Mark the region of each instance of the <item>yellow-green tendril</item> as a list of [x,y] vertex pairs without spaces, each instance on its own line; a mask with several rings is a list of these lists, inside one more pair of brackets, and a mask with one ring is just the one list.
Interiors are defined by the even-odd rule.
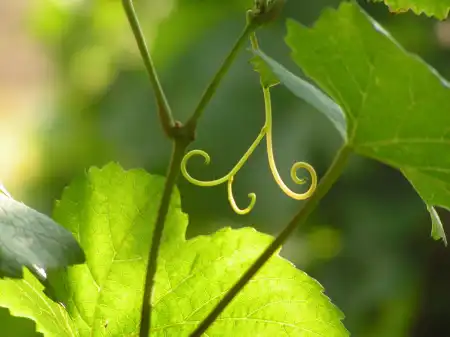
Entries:
[[[211,160],[210,156],[204,150],[193,150],[186,154],[181,163],[181,171],[184,177],[192,184],[204,187],[210,187],[219,185],[227,182],[227,190],[229,202],[232,208],[237,214],[244,215],[249,213],[253,208],[256,202],[256,195],[253,193],[248,194],[250,201],[249,206],[244,209],[238,207],[233,195],[232,185],[236,174],[240,170],[251,155],[264,137],[266,137],[267,151],[269,166],[274,179],[277,184],[286,195],[296,200],[304,200],[312,196],[317,187],[317,175],[313,167],[309,164],[305,162],[298,162],[293,165],[290,172],[291,179],[297,184],[305,184],[307,179],[298,178],[297,171],[304,168],[311,176],[311,181],[309,189],[303,193],[296,193],[289,188],[283,181],[276,166],[273,150],[272,129],[272,111],[270,91],[270,86],[265,86],[261,79],[260,83],[263,90],[265,107],[265,123],[258,136],[248,150],[228,174],[218,179],[207,181],[202,181],[192,177],[187,171],[187,163],[190,158],[196,155],[203,157],[206,165],[210,164]],[[253,50],[259,49],[256,33],[250,34],[250,40]],[[251,12],[248,12],[247,20],[252,20]]]
[[274,157],[272,135],[272,111],[271,104],[270,89],[263,87],[265,107],[265,113],[266,121],[257,138],[244,155],[229,173],[218,179],[207,181],[202,181],[192,177],[187,170],[187,163],[190,158],[196,155],[203,156],[205,164],[210,164],[211,158],[204,150],[193,150],[186,154],[181,163],[181,171],[185,178],[192,184],[204,187],[210,187],[219,185],[228,182],[228,198],[231,206],[236,213],[241,215],[248,214],[253,208],[256,202],[256,196],[253,192],[248,195],[250,199],[250,205],[244,209],[240,209],[237,205],[232,192],[232,185],[234,178],[237,173],[243,166],[264,137],[266,135],[267,150],[269,166],[273,176],[276,182],[283,192],[290,197],[296,200],[304,200],[310,197],[314,192],[317,186],[317,175],[313,167],[309,164],[305,162],[297,162],[291,167],[290,175],[295,184],[302,184],[306,183],[306,179],[302,179],[297,176],[298,169],[305,169],[311,176],[311,183],[309,189],[303,193],[295,193],[284,183],[277,169]]
[[244,209],[240,209],[237,205],[234,199],[232,190],[232,186],[234,178],[235,177],[231,176],[228,181],[228,198],[231,206],[236,213],[240,215],[244,215],[249,213],[253,208],[256,202],[256,194],[254,193],[249,193],[248,196],[250,199],[250,203],[248,207]]
[[192,177],[187,170],[187,163],[190,158],[196,155],[202,156],[206,165],[210,164],[211,160],[209,154],[202,150],[192,150],[185,155],[181,163],[181,171],[184,177],[191,183],[198,186],[207,187],[213,187],[224,183],[228,181],[228,198],[231,206],[237,214],[247,214],[252,210],[256,202],[256,195],[250,192],[249,196],[251,200],[249,206],[242,210],[238,207],[234,198],[232,191],[232,183],[236,174],[240,170],[262,140],[266,133],[266,129],[262,128],[258,136],[243,156],[228,174],[218,179],[207,181],[202,181]]
[[[306,179],[302,179],[297,176],[297,171],[300,169],[305,169],[311,175],[311,183],[309,189],[303,193],[296,193],[289,189],[289,188],[283,181],[276,166],[273,150],[272,131],[272,108],[270,91],[270,87],[266,87],[261,78],[260,83],[263,90],[265,109],[265,127],[267,131],[266,139],[268,160],[270,169],[275,180],[278,185],[286,195],[296,200],[304,200],[308,198],[313,194],[317,187],[317,175],[313,167],[309,164],[305,162],[296,162],[291,168],[290,175],[295,184],[302,184],[306,183]],[[251,46],[253,50],[259,50],[259,45],[255,32],[250,35]],[[246,20],[250,20],[248,16]]]
[[304,200],[310,197],[314,192],[317,186],[317,175],[313,167],[309,164],[305,162],[298,162],[293,165],[290,172],[292,180],[297,184],[303,184],[307,181],[304,179],[300,179],[297,175],[297,169],[306,169],[311,176],[311,183],[309,189],[304,193],[296,193],[289,189],[289,188],[283,181],[277,169],[274,157],[272,135],[272,114],[270,92],[270,88],[263,88],[264,97],[266,113],[266,119],[267,133],[266,138],[268,159],[271,172],[276,182],[285,194],[296,200]]

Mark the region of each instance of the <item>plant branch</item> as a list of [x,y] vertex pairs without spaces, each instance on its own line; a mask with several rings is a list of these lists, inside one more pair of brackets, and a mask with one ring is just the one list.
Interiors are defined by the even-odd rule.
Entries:
[[320,201],[327,193],[340,176],[346,164],[351,151],[347,146],[343,146],[339,151],[327,172],[320,182],[315,193],[306,202],[303,207],[299,212],[252,265],[226,294],[218,304],[214,308],[210,314],[203,320],[193,333],[189,337],[200,337],[218,317],[228,305],[250,280],[264,265],[272,256],[276,252],[280,249],[282,245],[298,226],[304,222],[316,207]]
[[216,74],[204,92],[193,114],[190,118],[186,124],[186,128],[191,132],[194,133],[199,119],[200,119],[206,107],[215,93],[217,89],[223,78],[228,71],[231,65],[235,59],[240,49],[247,40],[250,34],[256,30],[258,26],[255,22],[252,21],[247,23],[243,31],[235,43],[233,47],[224,61]]
[[138,18],[134,8],[132,0],[121,0],[128,20],[131,27],[140,52],[142,58],[150,80],[151,82],[156,99],[158,108],[159,117],[164,131],[169,138],[173,138],[172,132],[174,125],[174,121],[169,104],[166,97],[161,84],[158,78],[156,70],[146,44],[144,36],[140,26]]
[[180,170],[181,162],[186,150],[188,143],[182,140],[174,140],[172,155],[167,174],[164,189],[159,208],[155,226],[153,233],[152,242],[148,257],[148,264],[146,273],[144,290],[141,313],[140,333],[139,337],[148,337],[150,332],[152,307],[151,304],[151,299],[154,287],[154,279],[157,269],[157,260],[166,217],[169,209],[171,198]]

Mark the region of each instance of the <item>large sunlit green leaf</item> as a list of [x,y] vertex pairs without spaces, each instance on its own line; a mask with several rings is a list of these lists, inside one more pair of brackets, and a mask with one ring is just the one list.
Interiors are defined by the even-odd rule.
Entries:
[[327,9],[311,29],[290,20],[288,24],[288,34],[286,41],[293,51],[292,56],[294,60],[303,70],[313,80],[341,106],[346,113],[349,139],[349,144],[357,153],[376,159],[401,170],[429,206],[440,206],[450,210],[450,86],[437,72],[416,56],[410,54],[401,48],[380,25],[375,22],[356,4],[345,2],[337,9]]
[[[87,255],[87,264],[69,268],[66,274],[50,276],[58,298],[64,303],[80,336],[135,336],[138,330],[142,291],[147,252],[164,182],[164,178],[150,175],[140,170],[124,171],[118,165],[110,164],[101,169],[91,169],[87,176],[74,182],[65,192],[55,211],[55,218],[69,228],[79,240]],[[186,215],[181,212],[179,196],[175,192],[170,206],[159,260],[155,291],[153,299],[154,311],[153,315],[152,336],[187,336],[271,241],[271,237],[248,228],[238,230],[224,229],[210,236],[201,236],[187,241],[184,236],[188,220]],[[235,300],[208,331],[208,336],[275,336],[284,335],[310,337],[323,336],[332,337],[349,336],[341,321],[344,315],[322,294],[322,288],[316,281],[297,269],[287,261],[276,255]]]
[[445,19],[448,15],[450,8],[450,0],[370,0],[376,2],[384,2],[388,6],[391,11],[396,12],[401,12],[411,10],[417,14],[424,13],[429,16],[434,16],[440,19]]
[[[39,281],[26,269],[22,280],[8,279],[0,280],[0,307],[8,308],[11,314],[18,317],[24,317],[32,319],[36,322],[36,330],[45,336],[72,337],[79,336],[74,325],[66,311],[62,305],[54,302],[44,295],[43,287]],[[4,330],[0,333],[3,337]],[[1,329],[5,328],[2,325]]]
[[[155,297],[155,311],[154,336],[187,336],[192,330],[212,309],[217,302],[268,245],[272,241],[271,237],[257,232],[249,227],[238,230],[224,229],[211,236],[198,237],[179,246],[179,250],[170,249],[162,265],[166,273],[160,273],[160,288]],[[340,321],[343,316],[322,294],[322,288],[317,282],[292,266],[288,261],[275,257],[268,264],[251,282],[220,317],[208,331],[208,336],[276,336],[280,335],[299,336],[349,336]]]
[[4,277],[19,278],[23,276],[23,267],[28,267],[33,271],[37,271],[41,269],[51,269],[84,262],[84,254],[72,234],[45,215],[38,212],[15,200],[2,188],[0,195],[0,278]]

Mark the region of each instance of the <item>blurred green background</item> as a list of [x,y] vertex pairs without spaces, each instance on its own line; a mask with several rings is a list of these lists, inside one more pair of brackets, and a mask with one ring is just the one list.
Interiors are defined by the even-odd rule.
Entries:
[[[4,0],[0,4],[0,178],[16,198],[50,215],[55,200],[74,177],[94,165],[100,166],[112,160],[127,168],[143,167],[151,173],[164,174],[170,151],[170,143],[164,138],[156,116],[153,95],[119,0]],[[310,219],[283,248],[282,254],[321,283],[332,300],[346,315],[345,324],[353,336],[374,337],[450,337],[450,250],[430,238],[431,223],[424,204],[399,172],[375,162],[354,156],[340,180]],[[251,6],[252,0],[139,0],[136,5],[153,56],[176,117],[184,121],[195,106],[203,90],[245,24],[245,9]],[[242,51],[199,125],[198,138],[192,147],[206,150],[212,157],[211,166],[204,166],[201,159],[190,161],[191,174],[201,179],[217,177],[226,173],[248,148],[263,124],[263,105],[258,76],[249,65],[249,52]],[[247,193],[255,192],[258,197],[255,209],[247,216],[235,216],[228,205],[225,186],[202,188],[190,185],[182,177],[179,182],[184,211],[191,217],[187,236],[210,233],[224,226],[240,227],[252,225],[260,231],[277,234],[302,205],[286,197],[275,184],[268,168],[264,146],[260,146],[236,178],[234,188],[238,205],[247,206]],[[322,176],[341,142],[338,134],[323,116],[279,86],[273,90],[275,156],[282,176],[288,183],[290,166],[296,161],[309,161]],[[432,65],[446,78],[450,78],[450,22],[442,22],[409,13],[399,15],[391,14],[383,4],[370,5],[361,0],[361,5],[393,35],[408,51],[416,53]],[[283,16],[278,22],[258,33],[263,50],[298,74],[283,40],[286,16],[311,26],[325,6],[338,6],[338,0],[292,0],[287,2]],[[0,312],[0,336],[35,336],[33,322],[11,317],[3,308]],[[450,215],[441,212],[449,233]]]

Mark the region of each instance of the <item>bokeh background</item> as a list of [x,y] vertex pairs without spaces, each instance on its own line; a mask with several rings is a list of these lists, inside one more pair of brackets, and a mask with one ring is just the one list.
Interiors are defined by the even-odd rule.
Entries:
[[[0,178],[15,198],[47,214],[51,214],[55,199],[59,198],[64,187],[89,167],[115,161],[127,168],[143,167],[151,173],[164,174],[169,159],[170,143],[164,137],[157,120],[152,92],[119,0],[0,0]],[[450,249],[430,238],[431,223],[423,202],[399,172],[373,161],[354,156],[344,174],[310,219],[283,248],[282,254],[323,284],[329,297],[346,315],[345,324],[353,336],[374,337],[450,337]],[[136,5],[155,62],[177,118],[184,121],[195,106],[203,90],[245,24],[245,9],[251,7],[252,0],[137,0]],[[205,179],[224,175],[243,154],[263,125],[263,103],[257,75],[248,64],[250,53],[242,51],[199,125],[198,138],[192,147],[207,150],[212,158],[211,166],[203,166],[202,160],[192,160],[190,168],[193,175]],[[238,175],[234,187],[238,204],[247,205],[247,193],[254,192],[259,196],[255,208],[249,216],[237,216],[231,211],[227,201],[225,187],[203,188],[190,185],[182,177],[179,182],[183,208],[191,217],[187,236],[210,233],[224,226],[240,227],[252,225],[260,231],[277,234],[302,205],[286,197],[274,183],[269,171],[264,146],[261,146]],[[290,167],[295,161],[305,160],[313,164],[320,176],[324,173],[340,144],[340,138],[329,122],[312,108],[280,86],[273,90],[275,155],[283,177],[288,181]],[[361,5],[376,19],[408,50],[419,55],[433,66],[445,77],[450,79],[450,23],[410,14],[391,14],[383,4],[372,5],[361,0]],[[338,6],[338,0],[292,0],[287,2],[283,16],[278,22],[259,33],[262,49],[296,73],[302,74],[289,59],[289,51],[283,41],[286,16],[311,26],[325,6]],[[37,336],[32,321],[11,317],[7,310],[0,309],[0,335],[6,337]],[[450,216],[441,211],[448,232],[450,232]]]

